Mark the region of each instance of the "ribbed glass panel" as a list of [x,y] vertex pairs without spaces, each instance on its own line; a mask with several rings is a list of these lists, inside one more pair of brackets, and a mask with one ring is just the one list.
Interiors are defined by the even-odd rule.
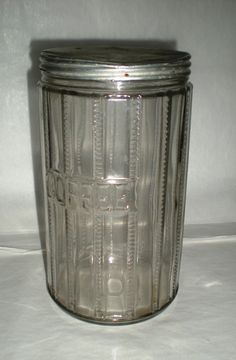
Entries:
[[42,99],[44,126],[44,143],[48,205],[47,276],[49,289],[55,299],[75,314],[92,320],[111,323],[133,321],[155,313],[172,300],[177,292],[182,243],[187,165],[191,95],[191,87],[154,96],[126,95],[81,96],[68,91],[64,93],[42,88]]

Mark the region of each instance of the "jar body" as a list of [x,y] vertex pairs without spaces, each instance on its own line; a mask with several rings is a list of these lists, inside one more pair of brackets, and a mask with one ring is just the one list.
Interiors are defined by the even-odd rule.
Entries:
[[191,84],[173,90],[144,94],[140,91],[136,94],[85,94],[77,90],[65,89],[40,83],[43,125],[42,140],[44,150],[45,176],[47,236],[47,280],[49,291],[55,300],[71,312],[82,318],[96,322],[112,324],[138,321],[157,313],[175,297],[178,287],[183,231],[190,120],[191,97],[192,89]]

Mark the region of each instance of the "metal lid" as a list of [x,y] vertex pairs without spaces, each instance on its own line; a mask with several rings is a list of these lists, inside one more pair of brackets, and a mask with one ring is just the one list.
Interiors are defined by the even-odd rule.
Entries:
[[61,80],[68,81],[68,80],[75,81],[124,82],[128,85],[133,81],[159,81],[163,84],[183,84],[187,82],[190,71],[190,55],[185,52],[170,50],[160,50],[153,48],[129,47],[103,47],[85,46],[87,47],[63,48],[58,48],[43,50],[40,57],[40,68],[42,72],[42,80],[48,82],[57,83]]

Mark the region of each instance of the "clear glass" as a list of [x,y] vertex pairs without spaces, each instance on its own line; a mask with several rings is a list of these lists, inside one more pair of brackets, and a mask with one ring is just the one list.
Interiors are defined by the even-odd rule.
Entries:
[[48,226],[47,247],[47,281],[49,291],[53,298],[66,309],[83,319],[106,324],[114,324],[134,322],[153,316],[170,303],[177,293],[182,244],[187,170],[192,86],[189,82],[186,86],[164,92],[149,95],[135,94],[128,95],[122,94],[84,94],[55,86],[51,87],[41,83],[41,96],[43,127],[42,141],[44,149],[45,178],[47,199],[46,216]]

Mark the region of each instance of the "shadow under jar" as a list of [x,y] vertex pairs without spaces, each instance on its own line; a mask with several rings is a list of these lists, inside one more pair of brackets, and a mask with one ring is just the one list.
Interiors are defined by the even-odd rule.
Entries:
[[188,80],[190,72],[190,55],[184,52],[159,50],[147,48],[102,47],[48,49],[41,53],[40,66],[42,77],[40,84],[40,95],[42,126],[43,168],[45,181],[47,237],[46,241],[47,281],[49,291],[54,300],[65,309],[83,319],[103,324],[124,324],[143,320],[156,314],[170,303],[177,294],[182,244],[185,201],[192,87]]

